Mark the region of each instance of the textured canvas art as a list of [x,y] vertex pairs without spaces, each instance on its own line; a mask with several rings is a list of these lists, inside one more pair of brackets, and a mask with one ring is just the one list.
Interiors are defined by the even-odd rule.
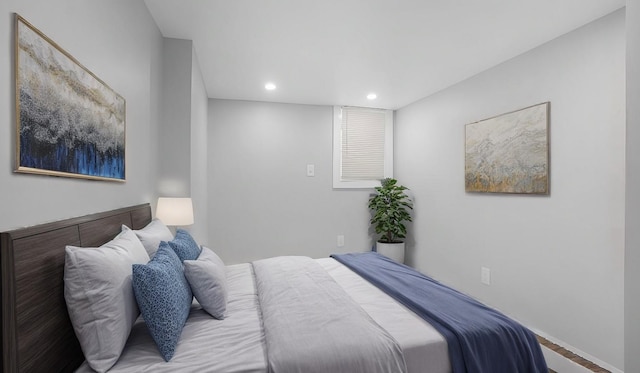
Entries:
[[466,125],[465,132],[465,184],[467,192],[512,193],[535,194],[548,194],[549,190],[548,121],[549,104],[548,102]]
[[50,39],[22,18],[16,15],[16,114],[18,131],[17,138],[17,172],[23,172],[106,180],[125,181],[125,100]]

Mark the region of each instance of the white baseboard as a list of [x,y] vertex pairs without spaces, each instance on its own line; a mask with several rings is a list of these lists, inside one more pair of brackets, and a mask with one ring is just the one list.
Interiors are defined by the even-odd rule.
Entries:
[[[549,368],[559,373],[592,373],[592,371],[574,362],[551,350],[543,346],[541,347]],[[623,371],[614,367],[609,364],[574,347],[552,337],[541,331],[530,328],[528,328],[538,335],[552,342],[601,367],[608,370],[612,373],[624,373]]]
[[588,369],[572,361],[549,349],[541,345],[543,354],[545,358],[548,368],[549,368],[558,373],[593,373]]

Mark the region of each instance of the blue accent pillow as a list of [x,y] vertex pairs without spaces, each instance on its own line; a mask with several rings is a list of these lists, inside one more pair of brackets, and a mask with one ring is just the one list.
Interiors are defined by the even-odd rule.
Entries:
[[134,264],[132,270],[132,281],[135,297],[148,329],[160,352],[165,361],[169,361],[173,356],[183,328],[189,313],[193,297],[190,287],[185,277],[181,261],[175,253],[166,242],[161,242],[158,250],[152,260],[145,265]]
[[188,232],[182,229],[177,229],[175,237],[169,244],[175,252],[181,261],[188,260],[195,260],[199,257],[201,250],[199,246]]

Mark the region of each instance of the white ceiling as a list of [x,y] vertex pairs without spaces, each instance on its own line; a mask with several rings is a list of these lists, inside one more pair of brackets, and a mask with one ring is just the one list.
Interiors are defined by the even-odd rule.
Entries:
[[[326,105],[350,105],[397,109],[463,80],[624,6],[624,0],[193,0],[144,0],[164,37],[193,40],[209,97],[216,98]],[[277,86],[276,91],[265,91],[265,82],[274,82]],[[366,100],[366,94],[376,91],[378,98],[374,101]]]

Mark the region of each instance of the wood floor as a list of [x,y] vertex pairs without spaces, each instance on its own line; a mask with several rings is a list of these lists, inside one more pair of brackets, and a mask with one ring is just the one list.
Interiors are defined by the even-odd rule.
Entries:
[[[594,363],[581,357],[570,351],[542,337],[537,336],[539,343],[543,346],[580,365],[586,368],[595,373],[611,373],[609,370],[605,369]],[[549,369],[550,373],[557,373],[550,369]]]

